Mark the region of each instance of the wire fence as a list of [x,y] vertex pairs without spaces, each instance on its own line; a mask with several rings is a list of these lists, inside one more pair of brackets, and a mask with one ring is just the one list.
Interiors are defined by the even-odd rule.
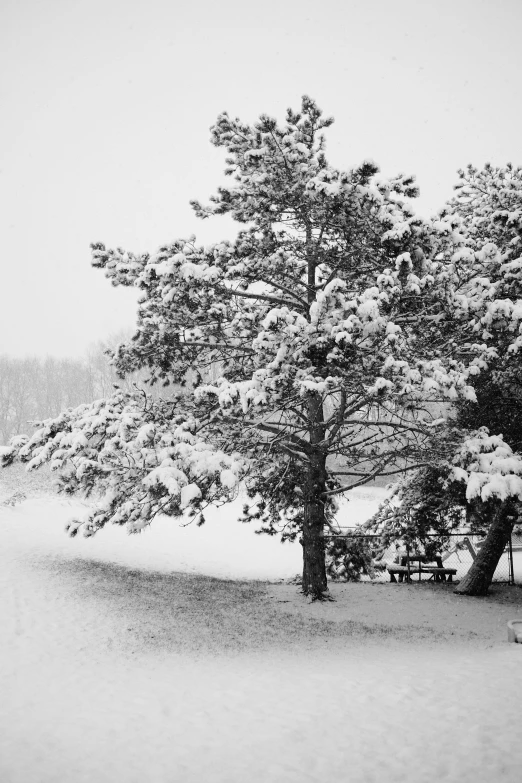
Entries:
[[[348,532],[343,534],[328,536],[328,539],[342,539],[355,544],[363,539],[371,550],[372,566],[366,569],[370,573],[362,573],[361,581],[385,582],[392,580],[402,581],[408,577],[415,581],[425,581],[442,577],[458,581],[466,575],[481,548],[485,534],[469,533],[465,532],[450,534],[450,541],[432,558],[425,557],[422,552],[417,552],[400,541],[390,544],[385,541],[383,536],[377,534],[369,535]],[[499,561],[493,577],[494,582],[522,585],[522,535],[513,533]],[[435,569],[440,568],[452,573],[443,574]],[[387,569],[391,567],[392,573]]]

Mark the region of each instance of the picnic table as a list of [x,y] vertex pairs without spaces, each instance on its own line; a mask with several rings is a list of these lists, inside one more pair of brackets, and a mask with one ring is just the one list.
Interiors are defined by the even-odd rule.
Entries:
[[397,558],[399,562],[387,565],[387,570],[390,575],[390,582],[397,582],[396,574],[399,582],[407,581],[412,582],[411,576],[417,572],[420,582],[422,574],[430,574],[430,579],[432,578],[437,582],[446,582],[446,576],[451,583],[453,576],[457,574],[457,569],[444,567],[441,555],[435,555],[432,559],[428,559],[425,555],[418,553],[409,555],[404,553]]

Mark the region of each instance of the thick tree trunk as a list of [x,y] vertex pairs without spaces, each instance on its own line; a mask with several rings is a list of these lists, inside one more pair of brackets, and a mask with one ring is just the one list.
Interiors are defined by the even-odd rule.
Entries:
[[[301,542],[303,547],[303,563],[302,592],[314,600],[322,600],[329,597],[327,585],[324,530],[325,524],[324,493],[326,489],[326,454],[319,448],[313,448],[324,440],[326,432],[324,420],[323,399],[321,394],[313,391],[308,398],[307,404],[308,424],[311,450],[308,455],[309,459],[304,488],[304,516]],[[306,218],[306,246],[308,290],[307,298],[310,309],[316,300],[316,272],[318,261],[315,251],[311,222]]]
[[326,487],[325,455],[318,453],[312,453],[304,488],[304,514],[303,533],[301,541],[303,548],[303,563],[302,592],[315,600],[320,600],[328,597],[328,592],[325,561],[325,548],[324,527],[325,523],[324,500],[321,496]]
[[512,509],[509,503],[502,503],[496,510],[483,544],[469,571],[456,588],[454,592],[461,595],[480,596],[486,596],[492,580],[495,570],[509,540],[513,525]]

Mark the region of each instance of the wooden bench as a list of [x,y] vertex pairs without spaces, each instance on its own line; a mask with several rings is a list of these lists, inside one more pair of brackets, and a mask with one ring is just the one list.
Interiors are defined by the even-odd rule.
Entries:
[[452,582],[452,577],[457,574],[457,569],[450,568],[426,566],[421,566],[421,573],[430,573],[435,579],[435,581],[445,581],[447,576],[449,582]]
[[[402,582],[405,577],[407,581],[411,581],[411,573],[414,572],[412,568],[408,569],[408,567],[397,564],[387,564],[386,569],[390,575],[390,582],[397,582],[394,574],[399,574],[399,582]],[[410,579],[408,576],[409,573]]]
[[[411,582],[411,575],[414,573],[419,573],[419,569],[429,561],[424,554],[412,552],[409,555],[404,553],[398,556],[398,562],[391,564],[387,569],[390,574],[390,581],[397,582],[394,575],[398,574],[400,583],[404,580]],[[442,567],[442,561],[438,554],[435,558],[438,567]],[[408,567],[409,560],[409,569]]]
[[430,574],[437,581],[445,581],[447,576],[449,582],[452,582],[452,577],[457,574],[457,569],[438,567],[440,566],[430,566],[422,565],[420,567],[411,566],[396,564],[388,564],[386,568],[390,576],[390,582],[397,582],[395,575],[397,574],[401,583],[404,580],[412,582],[411,576],[415,574]]

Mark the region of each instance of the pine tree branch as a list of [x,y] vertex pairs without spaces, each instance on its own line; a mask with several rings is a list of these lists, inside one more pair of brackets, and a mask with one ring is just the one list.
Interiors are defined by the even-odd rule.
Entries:
[[380,466],[372,472],[363,477],[360,481],[355,482],[352,484],[343,486],[334,490],[328,490],[320,494],[323,497],[328,497],[343,493],[363,484],[367,483],[380,474],[382,468]]
[[246,422],[252,424],[256,429],[268,432],[286,438],[291,442],[303,449],[304,453],[309,453],[311,450],[310,443],[293,433],[289,433],[281,429],[277,429],[278,425],[276,424],[270,424],[263,422],[256,423],[254,422]]
[[[209,343],[194,341],[182,340],[179,344],[189,347],[195,346],[198,347],[203,347],[211,349],[218,348],[244,352],[245,355],[255,355],[255,351],[243,345],[236,345],[225,343]],[[234,356],[238,356],[238,354],[234,352]]]
[[347,397],[345,389],[342,389],[340,393],[340,402],[338,411],[335,418],[336,422],[332,428],[328,437],[324,442],[325,445],[330,445],[334,440],[337,434],[342,427],[346,409]]
[[344,419],[343,425],[360,425],[364,424],[365,427],[388,427],[392,429],[401,430],[404,432],[415,432],[427,436],[428,432],[427,431],[406,423],[406,424],[375,420],[363,422],[359,420],[354,420]]
[[259,282],[264,282],[268,285],[278,288],[291,296],[304,308],[308,308],[308,303],[304,300],[297,294],[287,287],[280,283],[268,280],[265,278],[258,277]]
[[[414,465],[390,471],[379,473],[379,477],[384,476],[388,476],[395,475],[399,473],[407,472],[413,470],[417,470],[423,467],[429,467],[432,463],[425,462],[421,462]],[[364,476],[368,474],[352,471],[339,471],[329,470],[330,475]]]
[[238,289],[234,289],[223,286],[215,286],[216,290],[231,297],[237,296],[247,298],[263,300],[276,304],[280,304],[286,306],[290,309],[295,308],[295,303],[286,300],[281,298],[275,297],[265,294],[242,291]]

